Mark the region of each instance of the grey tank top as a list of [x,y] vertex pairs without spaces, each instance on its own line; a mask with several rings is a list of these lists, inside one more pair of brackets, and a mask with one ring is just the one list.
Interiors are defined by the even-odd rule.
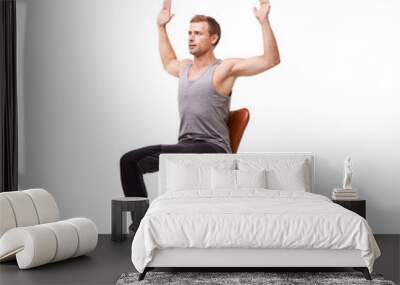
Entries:
[[182,74],[179,79],[179,84],[178,101],[180,122],[178,142],[182,142],[186,140],[194,140],[210,142],[223,148],[227,153],[231,153],[230,141],[228,125],[230,106],[230,96],[224,96],[219,94],[214,88],[212,82],[213,75],[216,68],[223,60],[217,59],[213,64],[209,65],[205,71],[198,77],[193,80],[189,80],[189,70],[192,64],[190,63],[186,64]]

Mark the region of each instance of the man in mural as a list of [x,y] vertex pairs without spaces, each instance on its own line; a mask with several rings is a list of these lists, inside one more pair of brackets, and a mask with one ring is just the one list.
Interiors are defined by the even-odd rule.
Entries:
[[203,15],[196,15],[191,19],[188,34],[188,47],[193,59],[178,59],[169,40],[166,27],[174,15],[171,12],[171,0],[165,0],[157,19],[157,24],[159,36],[159,50],[163,66],[166,71],[179,79],[178,101],[180,120],[178,144],[164,145],[160,144],[144,147],[130,151],[123,155],[120,161],[121,181],[125,197],[148,197],[143,180],[143,174],[158,171],[160,153],[231,153],[228,125],[227,127],[233,85],[238,77],[255,75],[263,72],[280,63],[280,57],[276,41],[269,22],[270,5],[268,0],[260,0],[260,8],[253,7],[254,14],[260,25],[263,39],[263,51],[262,55],[246,58],[229,58],[222,60],[215,57],[214,51],[221,37],[221,27],[214,18]]

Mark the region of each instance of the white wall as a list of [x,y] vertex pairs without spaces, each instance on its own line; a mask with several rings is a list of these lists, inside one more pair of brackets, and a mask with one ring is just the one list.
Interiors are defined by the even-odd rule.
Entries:
[[[176,143],[179,123],[177,104],[177,80],[163,71],[158,53],[156,19],[162,1],[131,0],[17,0],[20,149],[20,188],[42,187],[52,192],[57,199],[64,217],[86,216],[94,220],[102,233],[110,232],[110,199],[122,195],[119,173],[119,158],[124,152],[147,145]],[[329,195],[332,188],[341,185],[344,157],[351,154],[355,165],[354,182],[367,202],[367,217],[375,233],[400,233],[400,184],[398,172],[400,159],[400,119],[399,108],[400,40],[398,36],[400,20],[397,16],[400,3],[394,0],[376,1],[369,0],[307,1],[273,0],[270,17],[280,50],[281,64],[263,74],[238,79],[233,91],[232,108],[249,107],[251,120],[240,148],[241,152],[310,151],[316,153],[318,193]],[[168,28],[171,40],[179,57],[190,57],[186,47],[188,23],[192,15],[201,13],[214,16],[222,25],[222,38],[216,50],[217,58],[254,56],[262,52],[261,31],[251,9],[258,1],[223,0],[216,1],[174,0],[172,9],[175,16]]]

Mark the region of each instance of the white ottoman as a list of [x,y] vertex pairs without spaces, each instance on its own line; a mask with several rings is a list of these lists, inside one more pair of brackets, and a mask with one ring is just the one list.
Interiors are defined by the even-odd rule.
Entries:
[[29,190],[0,193],[0,262],[16,259],[20,269],[26,269],[61,260],[82,255],[94,250],[97,244],[98,238],[98,233],[96,225],[90,220],[86,218],[76,218],[60,221],[59,218],[59,211],[56,202],[50,193],[43,189],[31,189]]

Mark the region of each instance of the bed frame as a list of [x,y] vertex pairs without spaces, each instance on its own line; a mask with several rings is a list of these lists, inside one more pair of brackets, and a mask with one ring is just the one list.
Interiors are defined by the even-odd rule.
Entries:
[[349,267],[362,272],[367,281],[372,279],[359,250],[339,250],[317,249],[246,249],[234,248],[218,249],[212,248],[208,249],[188,248],[169,248],[171,249],[155,250],[152,261],[148,264],[143,273],[139,274],[139,280],[143,279],[148,271],[154,270],[156,268],[201,268],[209,270],[213,268],[229,268],[235,271],[244,271],[258,269],[263,269],[284,268],[290,271],[290,268],[339,268]]
[[[187,269],[200,268],[211,270],[219,268],[228,268],[232,271],[252,271],[255,269],[273,269],[282,268],[290,270],[290,268],[308,268],[312,269],[319,268],[340,268],[349,267],[362,272],[367,281],[372,279],[359,250],[302,249],[266,249],[244,248],[209,248],[205,249],[195,248],[170,248],[168,249],[159,249],[155,250],[153,258],[147,265],[143,272],[139,276],[139,280],[143,280],[147,272],[155,269],[166,268],[183,268]],[[160,168],[158,184],[158,194],[164,193],[164,187],[166,180],[165,170],[167,159],[193,159],[200,158],[214,159],[219,158],[223,155],[228,159],[243,158],[253,158],[255,157],[277,159],[294,158],[308,159],[309,171],[308,179],[310,187],[309,191],[314,192],[315,169],[314,164],[314,155],[311,153],[238,153],[240,154],[160,154]]]

